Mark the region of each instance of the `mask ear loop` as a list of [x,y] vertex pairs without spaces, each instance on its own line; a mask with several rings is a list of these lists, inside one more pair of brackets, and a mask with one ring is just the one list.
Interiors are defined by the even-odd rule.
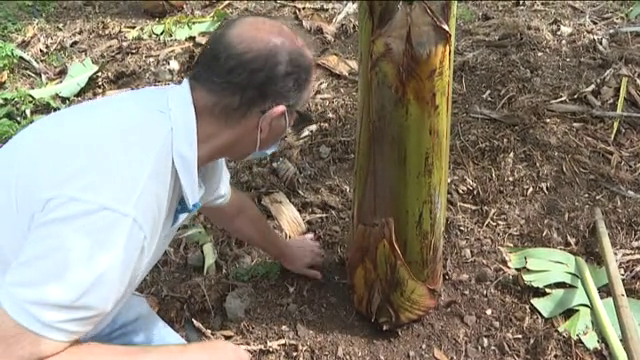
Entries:
[[289,125],[288,109],[286,109],[285,112],[285,131],[283,135],[284,136],[289,128],[290,123]]
[[260,145],[261,131],[261,124],[263,117],[261,117],[258,123],[257,139],[255,152],[258,152],[259,150]]
[[[258,152],[260,147],[261,129],[261,123],[264,117],[264,113],[263,115],[260,119],[258,125],[258,132],[255,152]],[[285,109],[284,118],[285,116],[285,131],[283,135],[283,136],[287,134],[286,133],[289,127],[288,109]]]

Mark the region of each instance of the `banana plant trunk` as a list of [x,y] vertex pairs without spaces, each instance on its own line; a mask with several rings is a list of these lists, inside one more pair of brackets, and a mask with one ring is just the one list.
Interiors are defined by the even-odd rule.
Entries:
[[447,206],[447,198],[454,39],[455,35],[456,3],[452,1],[361,1],[359,5],[360,62],[358,115],[352,234],[347,257],[347,266],[352,296],[356,309],[386,330],[420,319],[436,306],[439,290],[442,284],[442,248]]

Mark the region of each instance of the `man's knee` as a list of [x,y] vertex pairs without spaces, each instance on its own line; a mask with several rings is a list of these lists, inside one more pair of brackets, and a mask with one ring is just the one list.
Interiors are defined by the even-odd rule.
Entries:
[[121,345],[158,345],[181,344],[186,343],[184,339],[159,317],[148,304],[144,296],[133,294],[116,314],[106,327],[89,340],[92,341]]

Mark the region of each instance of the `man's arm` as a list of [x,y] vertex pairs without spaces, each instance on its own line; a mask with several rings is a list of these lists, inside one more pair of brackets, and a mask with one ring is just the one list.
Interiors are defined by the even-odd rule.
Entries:
[[286,251],[287,245],[286,241],[279,236],[268,223],[265,216],[262,214],[253,201],[244,193],[236,189],[232,189],[229,200],[226,204],[219,206],[204,206],[200,211],[214,224],[227,230],[231,235],[259,248],[264,251],[276,260],[281,261]]
[[90,343],[73,345],[69,343],[54,341],[38,335],[26,329],[11,318],[4,310],[0,309],[0,349],[2,349],[2,358],[18,360],[38,360],[42,359],[53,360],[82,360],[86,359],[105,360],[109,359],[162,360],[172,360],[179,356],[186,355],[187,347],[178,345],[158,347],[142,346],[131,347]]
[[89,359],[98,360],[173,360],[177,359],[194,360],[210,360],[214,359],[237,360],[250,360],[249,354],[234,344],[224,341],[212,341],[180,345],[146,346],[127,346],[93,343],[73,344],[54,341],[40,336],[31,332],[16,322],[4,311],[0,308],[0,348],[2,352],[0,358],[16,360],[85,360]]
[[313,234],[308,234],[286,241],[277,234],[267,222],[265,217],[251,199],[245,194],[231,187],[230,182],[230,175],[223,158],[202,168],[201,172],[206,184],[206,189],[201,200],[204,205],[201,211],[210,221],[228,231],[233,236],[263,250],[289,270],[316,279],[321,279],[322,275],[312,267],[320,266],[324,256],[320,244],[314,240]]
[[213,223],[225,229],[234,236],[248,243],[261,249],[279,262],[290,271],[316,279],[322,279],[321,273],[313,268],[321,264],[324,256],[320,244],[315,241],[313,234],[307,234],[288,241],[281,238],[267,222],[265,217],[250,198],[245,194],[233,188],[227,202],[218,206],[204,206],[201,211]]

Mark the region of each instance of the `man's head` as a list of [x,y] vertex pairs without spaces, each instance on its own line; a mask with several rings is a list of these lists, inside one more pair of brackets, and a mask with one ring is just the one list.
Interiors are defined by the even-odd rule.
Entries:
[[[314,63],[312,54],[299,37],[283,24],[271,19],[259,17],[245,17],[228,21],[210,36],[207,44],[194,63],[190,78],[198,122],[199,151],[224,152],[222,156],[235,160],[243,159],[257,150],[264,150],[276,145],[287,129],[296,119],[296,111],[306,103],[310,95]],[[212,139],[225,132],[225,139]]]

